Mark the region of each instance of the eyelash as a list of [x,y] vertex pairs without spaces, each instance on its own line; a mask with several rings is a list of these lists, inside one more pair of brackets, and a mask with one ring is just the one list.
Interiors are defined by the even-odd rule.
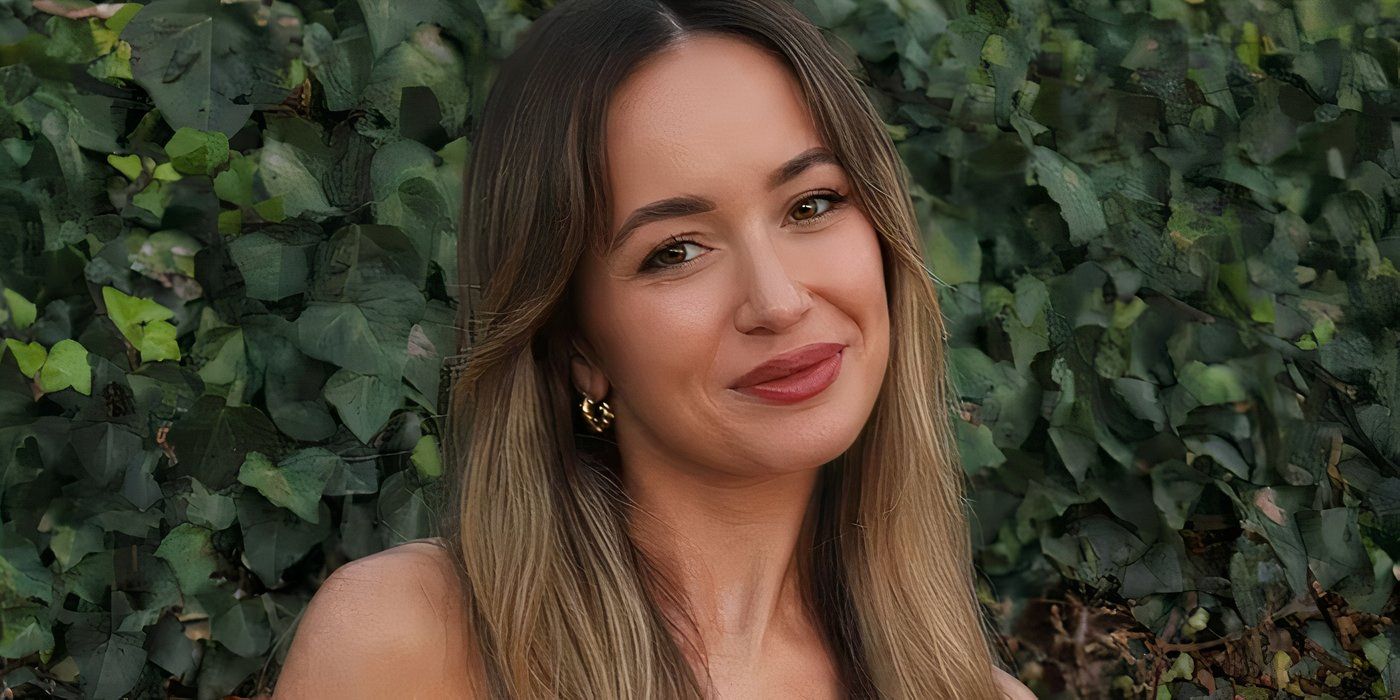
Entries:
[[[659,253],[670,248],[686,244],[700,245],[692,240],[684,238],[677,238],[673,236],[666,241],[659,247],[653,250],[644,263],[640,271],[645,272],[674,271],[685,267],[698,260],[698,257],[687,261],[672,265],[658,265],[651,262],[654,257]],[[800,226],[814,225],[841,209],[845,204],[847,197],[839,193],[828,191],[824,191],[811,194],[798,201],[799,204],[814,199],[825,199],[831,202],[831,206],[825,211],[811,218],[794,222]]]

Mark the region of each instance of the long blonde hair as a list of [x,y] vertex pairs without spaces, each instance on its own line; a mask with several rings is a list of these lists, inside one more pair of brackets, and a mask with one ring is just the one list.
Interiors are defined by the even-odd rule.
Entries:
[[835,650],[848,697],[998,699],[993,674],[995,636],[977,604],[962,472],[952,430],[942,314],[923,258],[905,168],[872,104],[816,26],[782,0],[565,0],[533,22],[498,72],[484,106],[465,178],[458,265],[465,285],[482,279],[479,289],[465,289],[458,323],[467,360],[451,381],[445,447],[456,476],[442,529],[461,581],[463,601],[493,698],[699,698],[703,688],[676,638],[680,629],[661,603],[684,606],[665,573],[628,534],[627,519],[635,508],[621,488],[615,445],[592,438],[577,413],[568,371],[575,263],[590,249],[602,252],[606,219],[603,123],[610,94],[645,58],[698,31],[744,37],[786,61],[802,88],[824,143],[847,169],[854,193],[879,233],[892,330],[888,370],[873,411],[854,445],[823,468],[806,523],[800,570],[809,606]]

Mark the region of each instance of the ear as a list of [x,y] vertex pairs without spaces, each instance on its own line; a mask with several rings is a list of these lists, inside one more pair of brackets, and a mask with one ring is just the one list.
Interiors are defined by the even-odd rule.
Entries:
[[580,336],[573,336],[573,352],[571,356],[571,374],[574,388],[595,401],[606,399],[610,386],[605,374],[596,359],[597,355],[588,341]]

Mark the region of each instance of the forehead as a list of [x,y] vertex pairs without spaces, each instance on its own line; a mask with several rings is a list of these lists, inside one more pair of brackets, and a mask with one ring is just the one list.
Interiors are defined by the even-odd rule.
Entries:
[[746,187],[763,183],[772,168],[821,141],[798,82],[781,58],[741,37],[704,35],[693,37],[654,56],[621,84],[610,104],[606,123],[608,174],[615,212],[688,190],[700,195],[719,194],[712,185],[732,183]]

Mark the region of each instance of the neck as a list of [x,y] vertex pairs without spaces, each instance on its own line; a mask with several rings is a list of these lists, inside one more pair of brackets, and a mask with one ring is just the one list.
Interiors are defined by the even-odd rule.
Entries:
[[636,507],[628,520],[634,539],[670,578],[694,622],[699,639],[686,640],[704,649],[707,660],[722,658],[727,666],[749,667],[762,661],[767,650],[795,640],[811,639],[815,627],[805,609],[799,571],[803,550],[809,546],[808,513],[820,468],[771,476],[745,477],[681,469],[659,462],[623,469],[623,485]]

